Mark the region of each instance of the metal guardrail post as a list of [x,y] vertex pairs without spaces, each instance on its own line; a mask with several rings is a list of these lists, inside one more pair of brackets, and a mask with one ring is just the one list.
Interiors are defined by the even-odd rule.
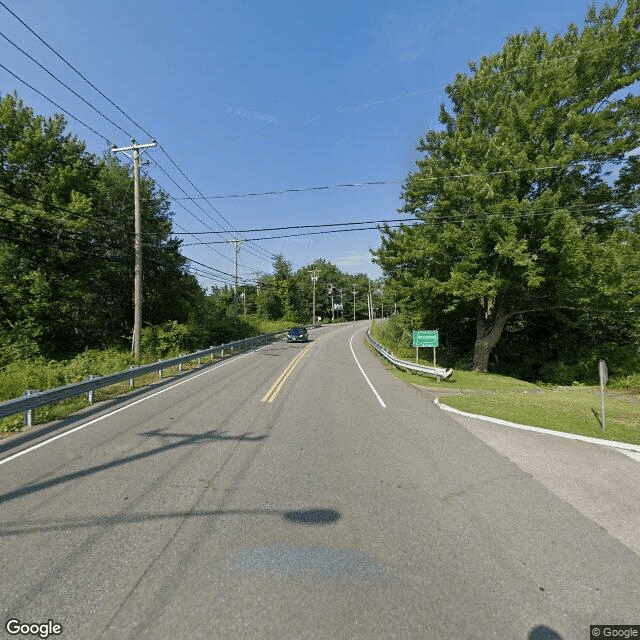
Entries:
[[244,346],[245,350],[262,342],[267,344],[278,336],[282,335],[285,331],[279,331],[259,336],[236,341],[196,352],[165,361],[161,360],[145,365],[130,365],[125,370],[101,376],[92,375],[85,380],[42,391],[26,390],[23,396],[0,402],[0,418],[11,415],[23,413],[25,426],[33,426],[36,422],[36,407],[72,397],[86,395],[90,403],[95,400],[95,390],[123,382],[128,381],[130,389],[134,387],[135,378],[157,372],[160,379],[163,375],[163,369],[181,365],[182,363],[198,359],[199,364],[208,354],[212,362],[215,354],[220,353],[224,354],[224,350],[233,351]]
[[[24,411],[24,426],[29,427],[33,426],[35,423],[35,409],[32,408]],[[29,396],[34,392],[29,389],[24,392],[24,396]]]
[[452,375],[453,370],[417,364],[412,363],[395,357],[391,352],[374,340],[368,330],[367,338],[375,350],[386,359],[396,366],[408,372],[412,371],[434,375],[439,381]]
[[[88,391],[87,396],[89,405],[92,405],[94,401],[94,390],[92,389]],[[89,378],[89,381],[93,380],[95,376],[92,374],[90,374],[88,380]]]
[[[183,364],[181,361],[178,366],[179,372],[182,372],[183,370]],[[179,357],[181,357],[184,355],[182,354],[181,353]]]

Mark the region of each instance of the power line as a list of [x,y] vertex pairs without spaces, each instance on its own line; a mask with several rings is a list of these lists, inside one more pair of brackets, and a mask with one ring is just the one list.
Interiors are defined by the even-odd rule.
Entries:
[[5,33],[0,32],[0,36],[2,37],[32,61],[64,87],[81,100],[88,106],[123,133],[130,138],[133,136],[123,129],[117,124],[78,93],[50,71],[42,64],[4,34]]
[[[390,180],[382,180],[380,181],[327,185],[299,188],[292,188],[274,191],[221,195],[207,196],[211,199],[225,199],[251,197],[269,195],[277,195],[289,193],[322,190],[353,187],[360,187],[376,185],[398,184],[402,181]],[[194,200],[198,198],[191,197],[190,200]]]
[[[405,180],[381,180],[357,183],[345,183],[307,187],[291,188],[260,192],[252,192],[237,194],[215,195],[206,197],[210,199],[228,199],[250,197],[255,197],[269,195],[278,195],[290,193],[337,189],[340,188],[356,188],[368,186],[389,185],[402,184]],[[512,169],[481,173],[451,174],[441,176],[425,177],[421,177],[418,173],[414,174],[410,174],[409,178],[418,181],[427,181],[453,179],[467,177],[484,177],[504,174],[569,168],[570,165],[558,165],[554,166],[548,166],[532,167],[524,169]],[[190,197],[181,199],[197,200],[202,198]]]
[[[134,120],[105,94],[92,83],[74,66],[59,53],[12,11],[8,8],[4,2],[0,2],[2,6],[42,43],[96,91],[138,128],[152,138],[154,137]],[[4,36],[10,42],[64,86],[68,89],[121,131],[130,137],[133,137],[125,131],[59,79],[33,58],[14,43]],[[158,145],[162,151],[183,176],[198,192],[201,196],[203,195],[167,152],[162,145]],[[54,105],[107,141],[109,140],[49,99]],[[233,228],[230,222],[212,205],[208,203],[222,220],[229,226]],[[256,248],[273,259],[275,256],[259,247]],[[156,163],[175,184],[179,186],[160,165]],[[19,80],[24,82],[14,74],[6,70]],[[205,214],[213,220],[206,211],[202,210]],[[250,251],[255,257],[262,258]],[[46,97],[31,86],[35,91]],[[186,196],[186,192],[179,187]],[[218,226],[224,228],[215,221]]]
[[[163,147],[159,145],[161,150],[189,183],[196,191],[202,200],[203,198],[213,210],[231,229],[235,233],[239,233],[227,219],[222,214],[217,208],[212,205],[208,198],[204,196],[200,190],[196,186],[186,175],[180,168]],[[275,258],[275,255],[259,247],[258,250],[267,255],[271,259]],[[261,257],[250,251],[250,253],[256,257]],[[220,224],[216,222],[221,229],[225,229]],[[186,194],[184,190],[180,189]],[[211,216],[209,216],[212,220]]]
[[[59,205],[35,198],[27,194],[2,186],[0,188],[9,196],[17,200],[25,200],[45,206],[44,212],[48,213],[47,208],[51,208],[61,212],[69,214],[71,216],[81,218],[95,222],[110,230],[117,229],[124,232],[126,229],[122,225],[110,223],[102,219],[87,214],[69,210]],[[154,240],[158,240],[158,234],[144,231],[142,235]],[[21,213],[29,215],[35,215],[26,211]]]
[[[216,233],[207,223],[202,220],[182,203],[180,199],[172,198],[180,207],[197,220],[211,232]],[[220,223],[214,219],[195,201],[196,206],[215,224],[223,231],[218,233],[225,233],[232,237],[232,232],[224,229]],[[169,179],[181,191],[186,195],[186,191],[181,187],[157,161],[153,162]],[[225,254],[210,247],[209,248],[229,262],[234,262]],[[265,258],[250,251],[248,252],[261,260],[265,260]],[[250,270],[250,267],[244,265],[240,265],[245,269]],[[270,259],[276,257],[269,253]]]
[[[421,221],[418,217],[410,218],[386,219],[375,220],[320,224],[314,225],[294,225],[278,227],[245,229],[240,233],[247,233],[302,229],[309,229],[333,227],[340,227],[362,225],[411,222],[415,223]],[[600,212],[605,213],[608,208],[625,208],[630,203],[616,202],[610,202],[602,204],[582,204],[566,206],[559,206],[553,209],[549,208],[528,213],[527,215],[547,215],[558,210],[566,210],[577,213],[595,213]],[[428,218],[437,221],[448,221],[458,218],[471,219],[479,216],[467,214],[458,214]],[[198,236],[218,234],[223,233],[216,231],[193,231],[182,233],[174,233],[174,235],[190,235],[194,237]],[[330,233],[344,231],[351,231],[375,229],[378,227],[364,227],[360,229],[347,229],[323,232]],[[302,233],[283,236],[274,236],[279,238],[312,235],[312,233]],[[252,239],[255,241],[269,239],[262,237]],[[211,240],[211,243],[199,243],[202,244],[212,244],[217,242]]]
[[111,141],[107,137],[100,133],[77,117],[72,114],[43,93],[24,80],[16,74],[9,70],[7,67],[0,63],[0,67],[16,79],[45,99],[76,121],[107,142],[107,144],[111,145]]
[[[249,239],[246,241],[260,241],[293,237],[327,234],[371,230],[377,230],[378,226],[372,226],[370,227],[366,227],[354,229],[344,229],[330,230],[283,235],[255,238]],[[209,245],[210,244],[221,244],[228,241],[210,241],[208,242],[201,242],[184,244],[183,246]]]
[[8,7],[5,3],[0,0],[0,4],[17,20],[43,44],[59,58],[63,62],[84,80],[88,84],[114,107],[132,123],[148,136],[152,138],[154,137],[134,120],[107,96],[84,76],[81,72],[60,54]]
[[[279,227],[248,229],[239,231],[239,233],[247,233],[258,232],[275,231],[295,229],[318,228],[340,226],[348,226],[364,224],[371,224],[395,222],[403,222],[414,221],[414,218],[401,218],[399,219],[393,219],[375,220],[333,223],[310,225],[296,225]],[[204,231],[202,232],[186,232],[190,235],[198,235],[219,234],[224,232],[214,231]],[[173,235],[185,235],[181,233]]]

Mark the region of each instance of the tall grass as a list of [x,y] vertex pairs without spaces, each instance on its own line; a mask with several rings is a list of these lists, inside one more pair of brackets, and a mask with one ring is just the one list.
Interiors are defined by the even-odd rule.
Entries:
[[[23,396],[26,390],[45,390],[87,380],[91,374],[101,376],[125,370],[136,362],[130,353],[113,349],[101,350],[88,350],[70,359],[57,361],[40,358],[14,361],[0,368],[0,402]],[[146,336],[147,349],[138,364],[148,363],[197,350],[184,342],[182,326],[169,322],[166,326],[155,328]],[[237,329],[240,338],[278,332],[293,325],[290,321],[267,321],[254,316],[240,316]],[[85,397],[74,397],[55,403],[49,404],[37,409],[38,422],[60,418],[88,405]],[[0,435],[19,430],[24,422],[21,414],[0,419]],[[126,386],[98,390],[96,399],[107,397],[129,390]],[[136,387],[158,379],[154,373],[148,380],[136,378]],[[202,350],[211,345],[201,345]]]

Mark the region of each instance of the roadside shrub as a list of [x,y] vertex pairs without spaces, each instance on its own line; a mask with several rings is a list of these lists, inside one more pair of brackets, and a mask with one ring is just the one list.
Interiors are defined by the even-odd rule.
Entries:
[[31,360],[22,360],[13,362],[0,368],[0,400],[6,400],[22,396],[27,389],[38,390],[45,390],[85,380],[91,375],[104,375],[126,369],[134,361],[128,353],[111,349],[106,351],[94,350],[88,350],[69,360],[55,361],[47,361],[42,357]]
[[142,354],[146,357],[153,359],[164,359],[197,350],[201,345],[203,337],[200,329],[191,325],[181,324],[175,321],[171,321],[158,326],[143,328],[140,345]]

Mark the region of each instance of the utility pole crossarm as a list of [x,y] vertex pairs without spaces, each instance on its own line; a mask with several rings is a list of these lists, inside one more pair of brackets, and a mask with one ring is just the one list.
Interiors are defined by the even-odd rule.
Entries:
[[111,148],[111,152],[123,152],[133,150],[139,150],[145,148],[153,147],[157,146],[157,142],[152,139],[152,142],[143,144],[137,144],[134,142],[131,146],[123,147],[115,147],[115,145]]

